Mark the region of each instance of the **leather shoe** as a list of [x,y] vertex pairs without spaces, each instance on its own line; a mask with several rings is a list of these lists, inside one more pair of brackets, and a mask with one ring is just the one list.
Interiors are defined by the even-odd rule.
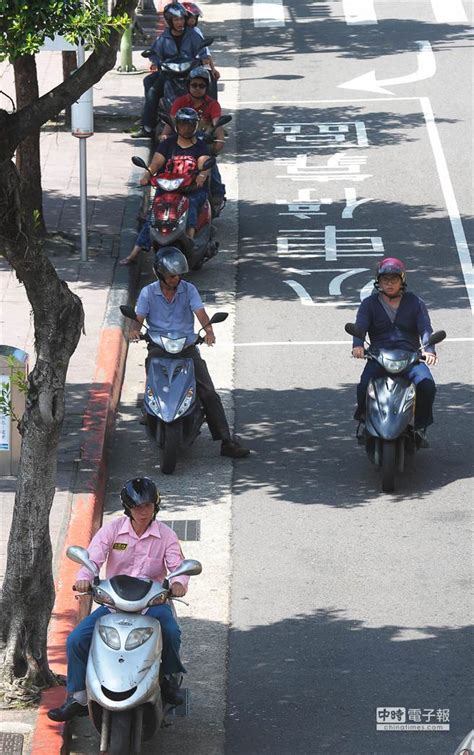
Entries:
[[47,714],[50,719],[56,722],[63,722],[68,721],[76,717],[81,717],[88,716],[88,710],[87,706],[81,704],[71,696],[66,699],[63,705],[57,708],[50,709]]
[[161,682],[161,692],[164,702],[173,706],[179,706],[184,702],[184,698],[179,690],[179,685],[175,677],[171,676],[171,678],[163,678]]
[[148,131],[143,128],[142,128],[137,131],[130,134],[131,138],[135,139],[140,138],[149,138],[151,139],[153,135],[151,131]]
[[223,440],[221,444],[221,450],[220,452],[222,456],[226,456],[232,458],[242,458],[247,457],[250,453],[250,449],[243,446],[235,439],[229,438],[230,439]]

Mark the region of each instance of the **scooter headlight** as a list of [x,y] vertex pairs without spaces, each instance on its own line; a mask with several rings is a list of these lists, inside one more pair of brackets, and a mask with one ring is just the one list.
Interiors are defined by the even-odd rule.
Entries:
[[177,416],[180,416],[186,412],[189,408],[193,400],[194,392],[191,387],[187,392],[185,397],[177,412]]
[[168,353],[174,354],[179,353],[184,349],[186,342],[186,337],[174,339],[169,338],[162,336],[161,339],[163,347]]
[[103,626],[99,626],[99,633],[102,639],[107,646],[115,650],[119,650],[121,646],[120,638],[119,634],[115,628],[111,627]]
[[157,183],[159,187],[166,191],[175,191],[183,183],[184,179],[182,177],[177,179],[157,179]]
[[131,631],[126,640],[125,645],[125,650],[132,650],[144,644],[152,635],[154,631],[152,628],[139,628]]
[[99,603],[111,606],[115,606],[115,603],[112,597],[105,591],[98,587],[94,591],[94,600]]
[[397,360],[393,360],[384,358],[383,363],[384,368],[389,372],[395,374],[399,373],[406,369],[408,364],[408,359]]

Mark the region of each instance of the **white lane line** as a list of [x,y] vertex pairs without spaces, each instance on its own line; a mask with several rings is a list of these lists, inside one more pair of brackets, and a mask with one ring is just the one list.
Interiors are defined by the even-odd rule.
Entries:
[[391,102],[400,101],[419,101],[420,97],[415,96],[407,97],[372,97],[345,98],[341,97],[328,99],[308,100],[274,100],[264,101],[260,100],[256,101],[239,101],[239,105],[279,106],[294,105],[300,105],[326,103],[367,102],[382,102],[387,101]]
[[465,234],[447,164],[431,104],[430,99],[423,96],[420,100],[423,111],[439,177],[458,253],[461,268],[472,311],[474,312],[474,270]]
[[433,12],[438,23],[467,23],[468,19],[463,4],[463,0],[431,0]]
[[[311,341],[287,341],[265,342],[250,342],[234,343],[233,345],[240,348],[255,347],[259,348],[264,347],[298,346],[319,346],[342,345],[350,347],[352,341],[345,339],[347,340],[339,340],[325,341],[321,340]],[[453,343],[458,343],[473,342],[474,338],[464,337],[462,338],[448,338],[443,341],[443,344],[450,342]]]
[[343,0],[343,11],[348,25],[370,25],[377,24],[377,18],[374,5],[374,0]]
[[279,28],[285,26],[285,10],[282,0],[254,0],[253,5],[253,13],[254,27],[259,28],[265,27],[268,28]]

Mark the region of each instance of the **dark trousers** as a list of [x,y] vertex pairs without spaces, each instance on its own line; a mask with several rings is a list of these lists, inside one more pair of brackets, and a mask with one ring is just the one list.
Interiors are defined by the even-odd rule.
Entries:
[[[198,396],[203,406],[206,416],[206,420],[213,440],[225,440],[230,439],[230,430],[222,403],[221,399],[215,389],[205,361],[201,356],[197,346],[186,350],[186,355],[193,359],[196,383]],[[153,346],[149,349],[149,353],[144,366],[147,370],[149,359],[154,355],[169,358],[169,354],[163,350]]]
[[162,72],[157,71],[146,76],[143,82],[145,90],[145,101],[142,118],[142,125],[148,130],[152,130],[156,124],[156,118],[159,102],[164,93],[164,89],[166,77]]
[[[415,384],[416,388],[415,423],[415,429],[424,429],[433,423],[433,415],[432,410],[436,392],[436,387],[430,371],[426,364],[420,362],[412,366],[407,370],[400,374]],[[370,379],[375,379],[387,374],[383,367],[374,360],[369,360],[366,364],[361,376],[359,384],[357,388],[357,401],[358,405],[356,415],[357,420],[365,416],[367,387]]]

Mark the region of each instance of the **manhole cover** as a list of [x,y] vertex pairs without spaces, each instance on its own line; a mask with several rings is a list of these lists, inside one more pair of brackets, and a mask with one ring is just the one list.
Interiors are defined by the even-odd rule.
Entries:
[[1,755],[22,755],[23,749],[23,735],[16,733],[0,732],[0,751]]

